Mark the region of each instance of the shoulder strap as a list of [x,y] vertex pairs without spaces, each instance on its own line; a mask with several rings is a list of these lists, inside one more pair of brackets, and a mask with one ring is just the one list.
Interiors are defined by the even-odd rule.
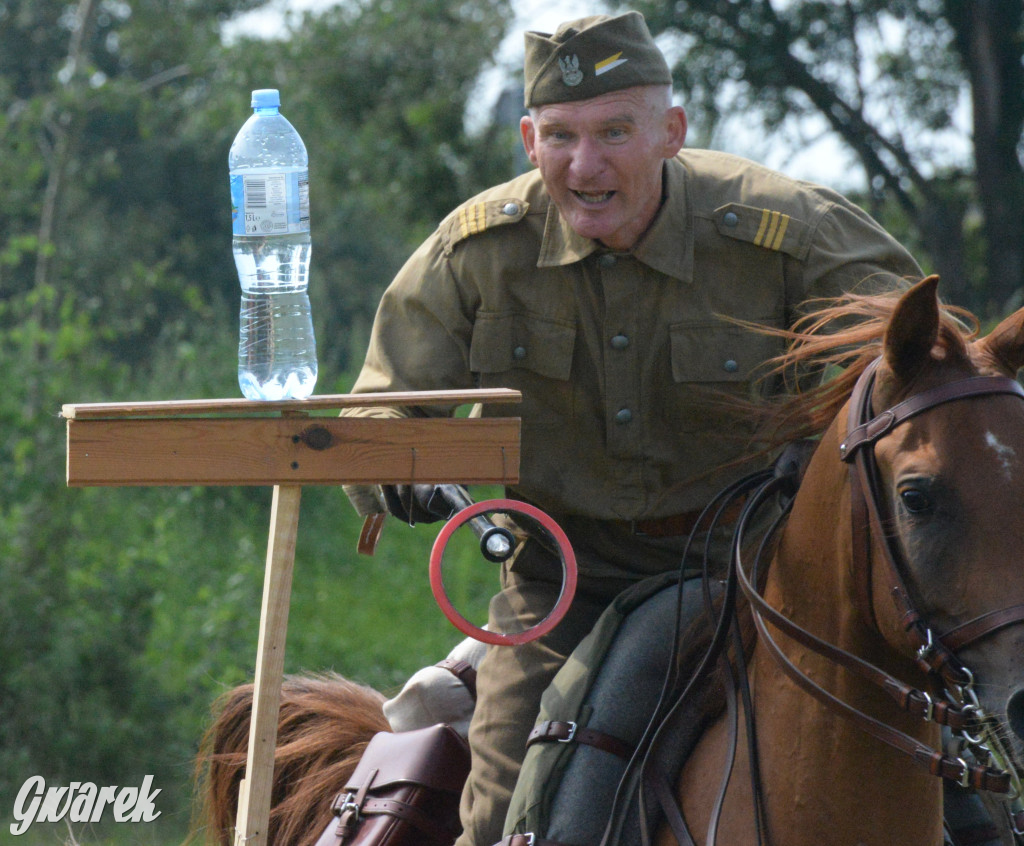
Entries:
[[437,663],[435,666],[447,670],[457,677],[463,684],[469,693],[474,703],[477,698],[477,690],[476,686],[477,672],[475,668],[468,662],[448,657]]

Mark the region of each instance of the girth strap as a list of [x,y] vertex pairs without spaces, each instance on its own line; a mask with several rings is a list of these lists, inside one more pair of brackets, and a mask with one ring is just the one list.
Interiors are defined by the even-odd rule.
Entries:
[[634,750],[626,743],[615,736],[568,721],[556,721],[550,720],[539,723],[531,732],[527,741],[527,746],[540,742],[561,742],[565,743],[576,742],[613,754],[627,761],[631,758]]

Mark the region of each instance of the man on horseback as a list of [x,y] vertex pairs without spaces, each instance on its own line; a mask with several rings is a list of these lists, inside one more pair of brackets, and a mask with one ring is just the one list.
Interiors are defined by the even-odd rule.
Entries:
[[[573,545],[580,571],[576,599],[564,620],[542,639],[512,648],[491,647],[479,668],[477,705],[469,733],[474,763],[463,796],[461,846],[490,846],[500,840],[508,805],[543,690],[613,597],[632,584],[655,573],[677,569],[700,510],[723,485],[749,471],[750,428],[712,401],[723,392],[747,396],[759,365],[781,350],[777,339],[744,330],[724,317],[788,328],[800,302],[866,286],[878,290],[921,275],[915,260],[863,211],[835,192],[789,178],[736,156],[684,148],[686,115],[672,100],[670,70],[640,14],[633,12],[615,17],[595,16],[564,23],[554,33],[526,32],[524,147],[536,169],[481,193],[450,214],[408,261],[382,298],[356,392],[508,387],[523,392],[521,481],[508,492],[554,516]],[[521,540],[491,607],[489,626],[504,632],[545,618],[559,594],[561,568],[557,552],[512,523]],[[389,511],[407,522],[435,520],[424,508],[431,486],[346,489],[361,514]],[[351,415],[443,415],[451,409],[350,409]],[[510,410],[488,405],[482,414],[506,415]]]

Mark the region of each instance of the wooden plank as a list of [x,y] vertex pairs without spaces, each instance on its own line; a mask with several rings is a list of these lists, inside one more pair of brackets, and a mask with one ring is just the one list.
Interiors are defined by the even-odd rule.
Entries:
[[502,388],[452,391],[399,392],[383,393],[319,395],[300,400],[273,402],[242,399],[212,399],[151,402],[132,402],[77,404],[64,404],[60,415],[68,419],[89,419],[113,417],[172,417],[193,415],[252,414],[287,411],[339,410],[350,407],[454,406],[478,403],[517,403],[521,401],[521,392]]
[[519,480],[520,424],[519,418],[406,418],[398,419],[311,417],[266,418],[212,418],[68,419],[67,424],[67,484],[73,486],[340,484],[351,483],[461,482],[467,484],[513,483]]
[[237,846],[265,846],[270,808],[279,707],[301,495],[300,486],[274,486],[258,644],[244,789],[240,791],[234,841]]

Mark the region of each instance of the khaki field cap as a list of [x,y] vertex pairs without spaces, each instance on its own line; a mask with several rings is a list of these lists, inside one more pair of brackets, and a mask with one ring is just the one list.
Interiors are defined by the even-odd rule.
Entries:
[[613,91],[644,85],[671,84],[671,74],[665,58],[655,43],[642,15],[635,11],[615,17],[600,15],[587,17],[561,24],[555,33],[527,32],[525,36],[525,107],[530,108],[547,104],[587,99]]

